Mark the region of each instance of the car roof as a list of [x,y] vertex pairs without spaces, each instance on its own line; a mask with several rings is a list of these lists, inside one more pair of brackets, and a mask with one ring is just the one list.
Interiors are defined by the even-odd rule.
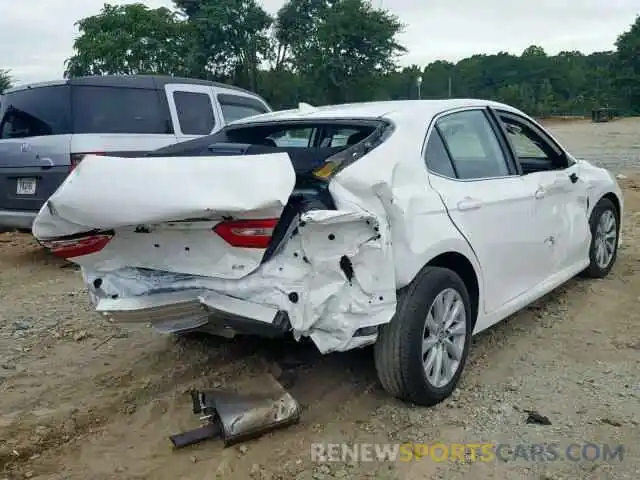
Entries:
[[391,120],[415,119],[416,115],[424,119],[428,119],[448,110],[469,107],[491,107],[522,113],[514,107],[494,101],[477,99],[442,99],[438,100],[404,100],[354,103],[314,107],[303,104],[297,109],[277,111],[233,121],[232,125],[278,121],[313,120],[360,119],[372,119],[387,118]]
[[166,84],[172,84],[179,83],[184,84],[213,86],[226,89],[240,92],[254,96],[258,94],[233,85],[205,80],[191,78],[160,75],[103,75],[101,76],[91,76],[75,77],[63,80],[56,80],[20,85],[7,90],[3,93],[6,94],[22,90],[48,86],[67,85],[75,85],[130,88],[153,89],[163,89]]

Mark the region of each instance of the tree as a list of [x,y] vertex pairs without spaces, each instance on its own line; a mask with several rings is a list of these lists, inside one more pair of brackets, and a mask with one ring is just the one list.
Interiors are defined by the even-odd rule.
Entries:
[[[640,18],[617,39],[617,51],[597,52],[587,55],[572,50],[549,56],[541,46],[528,46],[520,56],[505,52],[472,55],[455,63],[439,60],[424,67],[416,65],[398,69],[397,59],[405,50],[396,39],[403,26],[388,10],[374,8],[369,0],[287,0],[273,20],[255,0],[174,0],[178,11],[148,8],[140,4],[120,6],[105,5],[100,14],[78,21],[81,33],[75,44],[75,55],[67,61],[67,75],[115,73],[163,73],[222,81],[245,87],[261,94],[276,108],[291,108],[301,101],[318,105],[344,102],[417,98],[416,78],[422,77],[422,98],[447,98],[450,85],[452,96],[501,100],[534,115],[559,114],[589,114],[592,108],[608,106],[623,114],[640,113]],[[8,75],[0,70],[0,82]]]
[[269,37],[269,30],[273,20],[256,0],[175,0],[176,5],[180,8],[192,27],[192,40],[190,44],[189,68],[191,76],[224,80],[231,79],[233,83],[255,91],[258,87],[258,68],[263,61],[270,56],[271,45]]
[[0,94],[1,94],[12,86],[12,81],[9,70],[0,69]]
[[638,16],[629,30],[620,35],[616,42],[617,52],[617,59],[616,64],[618,72],[615,82],[622,90],[625,100],[629,102],[629,107],[636,112],[640,112],[640,16]]
[[185,61],[189,31],[189,25],[167,8],[151,9],[140,3],[124,5],[105,5],[99,14],[85,18],[77,22],[81,35],[74,42],[74,55],[66,61],[65,76],[99,75],[104,74],[166,74],[177,75],[185,73]]
[[276,22],[276,37],[278,41],[278,58],[276,63],[279,68],[285,63],[294,71],[303,77],[310,88],[311,100],[334,103],[349,100],[364,100],[377,95],[383,78],[395,70],[398,55],[406,50],[395,40],[402,27],[397,17],[384,10],[374,8],[366,0],[290,0],[279,12]]

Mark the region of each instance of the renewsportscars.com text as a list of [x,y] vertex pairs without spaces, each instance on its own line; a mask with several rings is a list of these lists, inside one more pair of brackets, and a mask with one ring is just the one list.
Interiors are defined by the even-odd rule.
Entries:
[[315,462],[394,462],[399,461],[404,462],[425,459],[429,459],[438,462],[512,462],[516,461],[537,462],[555,462],[559,461],[620,463],[624,458],[625,447],[619,444],[573,443],[565,446],[555,443],[533,444],[504,444],[484,443],[446,444],[442,443],[430,444],[411,443],[395,444],[345,444],[315,443],[311,446],[311,460]]

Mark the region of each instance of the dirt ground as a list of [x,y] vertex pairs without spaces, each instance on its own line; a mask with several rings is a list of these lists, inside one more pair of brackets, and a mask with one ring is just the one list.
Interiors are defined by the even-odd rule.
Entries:
[[[640,165],[640,120],[622,120],[608,124],[558,122],[551,127],[558,137],[580,156],[603,159],[607,165],[622,173],[626,204],[623,241],[616,266],[608,278],[597,281],[575,279],[517,315],[476,337],[460,388],[452,398],[433,408],[417,408],[389,398],[377,384],[371,349],[322,357],[309,345],[248,339],[221,342],[212,338],[173,339],[159,334],[146,326],[126,327],[109,324],[91,310],[76,268],[45,255],[26,234],[0,233],[0,479],[319,479],[342,478],[418,479],[640,479],[640,171],[628,168]],[[211,441],[173,452],[167,435],[199,425],[190,409],[189,388],[213,388],[235,379],[267,372],[278,377],[303,406],[301,424],[225,450],[219,441]],[[339,443],[502,443],[526,445],[557,442],[561,451],[569,444],[624,445],[623,461],[544,461],[439,463],[430,458],[409,462],[360,462],[312,463],[309,446],[314,442]],[[528,409],[550,418],[551,425],[527,424]]]

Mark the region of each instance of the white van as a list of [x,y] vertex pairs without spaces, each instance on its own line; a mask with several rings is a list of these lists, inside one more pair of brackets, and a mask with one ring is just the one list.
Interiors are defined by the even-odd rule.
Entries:
[[141,75],[137,76],[94,76],[20,86],[3,92],[0,108],[0,228],[30,229],[34,218],[42,205],[86,154],[105,154],[117,156],[140,156],[162,147],[217,132],[229,121],[272,111],[269,105],[255,93],[226,84],[186,78]]

